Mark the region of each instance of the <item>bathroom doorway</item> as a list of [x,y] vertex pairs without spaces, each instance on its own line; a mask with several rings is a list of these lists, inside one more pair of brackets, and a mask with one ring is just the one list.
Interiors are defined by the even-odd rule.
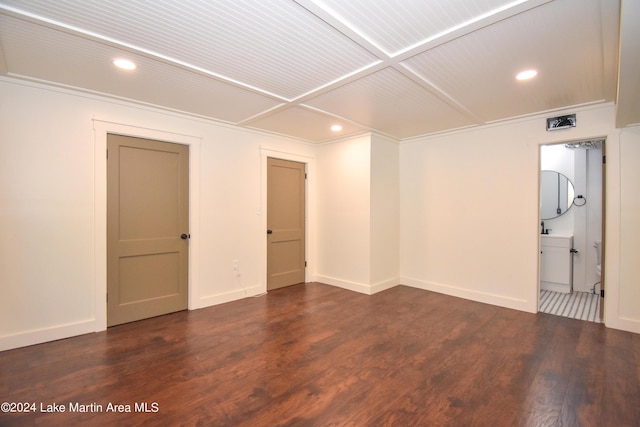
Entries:
[[600,322],[602,318],[602,304],[604,268],[604,220],[605,194],[604,190],[605,138],[595,138],[557,144],[541,145],[540,150],[540,256],[539,311],[587,321]]

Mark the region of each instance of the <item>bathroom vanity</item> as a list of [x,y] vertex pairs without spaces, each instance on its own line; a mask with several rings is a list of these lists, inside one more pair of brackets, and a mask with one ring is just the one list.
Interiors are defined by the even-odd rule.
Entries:
[[569,235],[548,235],[542,234],[541,239],[540,270],[540,289],[568,293],[572,293],[573,273],[572,251],[573,245],[573,236]]

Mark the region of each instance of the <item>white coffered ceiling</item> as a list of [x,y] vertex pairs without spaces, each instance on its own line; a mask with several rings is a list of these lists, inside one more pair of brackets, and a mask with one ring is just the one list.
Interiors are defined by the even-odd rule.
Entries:
[[[607,102],[618,102],[617,124],[621,127],[640,122],[640,63],[638,59],[638,2],[623,2],[622,9],[619,0],[349,0],[0,0],[0,72],[12,77],[45,82],[154,105],[241,126],[317,142],[372,130],[401,140],[540,112]],[[135,72],[124,72],[111,66],[112,59],[125,56],[139,65]],[[527,68],[538,69],[538,78],[524,82],[515,81],[515,73]],[[328,127],[339,122],[344,127],[340,134],[333,133]]]

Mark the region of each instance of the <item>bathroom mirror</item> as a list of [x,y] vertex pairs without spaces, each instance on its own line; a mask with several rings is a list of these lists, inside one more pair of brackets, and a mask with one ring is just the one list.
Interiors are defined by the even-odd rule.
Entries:
[[572,182],[564,175],[558,172],[544,169],[541,173],[541,216],[542,220],[547,220],[555,218],[562,215],[568,211],[573,204],[575,194],[575,190]]

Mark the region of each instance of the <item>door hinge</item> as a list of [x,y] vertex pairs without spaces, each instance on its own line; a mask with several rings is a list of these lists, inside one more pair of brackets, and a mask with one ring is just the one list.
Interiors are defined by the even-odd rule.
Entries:
[[603,155],[602,159],[602,163],[605,164],[606,164],[606,155]]
[[305,266],[306,268],[307,266],[307,262],[306,260],[304,264]]
[[605,296],[605,290],[603,289],[602,290],[601,288],[600,295],[603,299]]
[[108,148],[106,151],[106,157],[108,160]]
[[307,179],[307,173],[305,173],[305,179]]

